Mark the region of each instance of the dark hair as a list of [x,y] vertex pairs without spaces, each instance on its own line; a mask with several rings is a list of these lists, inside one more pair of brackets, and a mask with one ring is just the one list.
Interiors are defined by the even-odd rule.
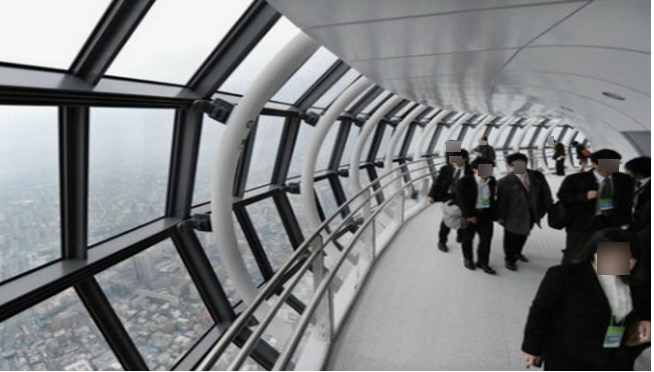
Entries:
[[651,158],[648,156],[642,156],[629,160],[625,165],[626,169],[634,173],[635,175],[646,178],[651,176]]
[[477,169],[480,164],[492,164],[494,167],[494,163],[488,159],[480,157],[478,157],[474,159],[470,164],[472,168]]
[[592,153],[590,158],[592,163],[597,164],[598,164],[599,159],[615,159],[620,160],[622,157],[619,153],[613,150],[609,149],[602,149]]
[[586,263],[592,261],[597,250],[598,243],[607,243],[614,242],[629,243],[631,254],[638,262],[630,274],[634,275],[621,275],[622,280],[627,283],[632,283],[642,278],[641,261],[643,254],[643,250],[639,244],[631,244],[633,239],[633,235],[630,231],[617,228],[608,228],[597,231],[593,234],[581,249],[576,257],[571,262],[578,264]]
[[463,158],[467,160],[469,159],[469,152],[467,150],[463,149],[461,149],[460,153]]
[[481,140],[487,141],[488,140],[488,136],[484,135],[482,137],[481,135]]
[[570,146],[576,146],[580,143],[577,141],[572,141],[570,144]]
[[507,156],[506,159],[506,163],[510,165],[511,164],[516,161],[523,161],[526,163],[528,163],[528,159],[527,155],[517,152],[519,153],[514,153]]

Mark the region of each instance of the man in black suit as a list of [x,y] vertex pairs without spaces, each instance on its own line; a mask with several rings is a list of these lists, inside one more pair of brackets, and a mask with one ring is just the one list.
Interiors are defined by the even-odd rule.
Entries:
[[[469,154],[464,148],[459,152],[450,152],[446,153],[447,161],[449,163],[441,167],[435,180],[430,189],[428,196],[428,203],[432,204],[436,202],[447,202],[454,199],[456,191],[456,184],[459,179],[466,175],[472,175],[472,171],[468,163]],[[440,225],[438,248],[444,252],[448,252],[447,240],[451,229],[442,221]],[[462,235],[462,231],[457,229],[457,241],[461,243]],[[462,162],[454,163],[449,162],[453,156]]]
[[635,233],[643,229],[651,227],[651,184],[650,180],[651,176],[651,158],[648,156],[643,156],[635,158],[626,163],[625,167],[630,175],[634,178],[636,184],[633,201],[634,206],[633,213],[633,218],[631,228]]
[[473,262],[473,241],[475,234],[479,235],[479,243],[477,251],[477,260],[476,267],[480,268],[485,272],[492,275],[496,273],[489,265],[489,260],[496,204],[495,203],[496,181],[492,175],[493,163],[485,158],[477,158],[470,164],[474,174],[463,177],[457,184],[455,200],[467,222],[467,226],[463,231],[462,251],[464,258],[464,266],[472,271],[476,268]]
[[[579,250],[594,232],[604,228],[625,226],[631,223],[634,183],[633,179],[627,175],[617,171],[617,164],[621,158],[620,154],[612,150],[604,149],[593,153],[591,156],[592,170],[567,176],[564,180],[557,195],[566,207],[566,213],[570,220],[566,228],[566,246],[564,250],[563,263],[569,263],[576,255]],[[600,160],[604,164],[611,163],[610,167],[600,167]]]
[[512,271],[517,271],[517,261],[528,262],[528,260],[522,253],[529,234],[535,223],[540,227],[540,221],[552,204],[552,196],[550,188],[543,174],[535,170],[527,169],[528,157],[521,153],[513,153],[505,159],[513,171],[498,181],[497,192],[497,220],[504,228],[504,247],[506,268]]

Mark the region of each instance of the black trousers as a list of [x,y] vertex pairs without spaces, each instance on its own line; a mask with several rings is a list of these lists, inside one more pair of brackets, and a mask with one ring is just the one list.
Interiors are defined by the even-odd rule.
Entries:
[[564,165],[565,161],[565,157],[564,159],[556,160],[556,175],[565,175],[565,169]]
[[466,260],[474,261],[473,256],[473,241],[476,234],[479,235],[479,241],[477,251],[477,263],[482,266],[488,265],[489,261],[490,252],[493,233],[493,220],[489,210],[484,209],[478,211],[477,218],[477,224],[468,223],[468,226],[463,230],[462,243],[462,250],[465,261]]
[[549,371],[634,371],[635,358],[630,355],[622,349],[620,349],[610,353],[605,360],[592,362],[575,357],[566,356],[564,357],[548,358],[546,357],[544,361],[544,370]]
[[[444,222],[441,222],[439,232],[439,242],[442,243],[447,243],[449,234],[451,230],[452,229],[447,226],[446,226]],[[461,237],[462,235],[462,229],[461,231],[460,229],[456,231],[457,237]]]
[[602,229],[609,227],[608,219],[602,216],[596,216],[588,229],[582,230],[568,230],[566,237],[566,247],[563,251],[562,263],[571,263],[578,255],[582,248],[594,233]]
[[522,252],[528,237],[528,235],[524,235],[516,234],[511,232],[505,228],[504,231],[504,238],[503,242],[505,255],[505,261],[508,262],[515,263]]

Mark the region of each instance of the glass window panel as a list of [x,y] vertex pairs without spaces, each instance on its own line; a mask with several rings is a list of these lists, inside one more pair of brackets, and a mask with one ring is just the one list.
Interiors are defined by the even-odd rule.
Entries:
[[110,67],[107,73],[112,75],[174,83],[185,84],[230,30],[252,2],[251,0],[229,1],[199,0],[157,0]]
[[513,129],[513,127],[510,123],[507,127],[501,128],[495,147],[501,148],[505,147],[505,143],[508,138],[509,135]]
[[292,207],[296,218],[304,236],[306,239],[313,231],[312,226],[309,224],[308,209],[304,203],[302,203],[302,199],[299,194],[295,194],[287,193],[288,198],[290,203]]
[[316,171],[319,171],[327,169],[333,153],[336,139],[339,130],[340,124],[335,123],[330,129],[327,135],[324,139],[322,144],[320,150],[316,164]]
[[[527,129],[527,132],[523,139],[522,137],[522,143],[519,145],[522,147],[527,147],[531,141],[532,138],[537,129],[536,127],[532,126]],[[522,132],[520,135],[522,136]]]
[[365,114],[370,114],[383,102],[390,96],[392,95],[392,93],[388,91],[384,91],[379,95],[370,103],[364,108],[362,112]]
[[91,112],[90,143],[89,218],[89,242],[93,244],[158,218],[164,216],[172,142],[174,110],[161,109],[93,108]]
[[[336,201],[335,195],[330,184],[329,180],[324,180],[315,184],[317,194],[326,218],[328,218],[336,213],[339,207]],[[342,216],[340,214],[336,217],[335,221],[342,221]]]
[[[372,85],[361,93],[347,106],[345,111],[350,111],[356,103],[357,103],[362,99],[369,94],[369,92],[373,90],[376,86],[377,85]],[[383,94],[383,92],[379,94]]]
[[398,141],[395,148],[394,152],[394,156],[399,157],[402,150],[403,145],[408,141],[411,141],[411,138],[406,138],[411,134],[410,129],[411,128],[405,128],[401,137]]
[[[197,232],[198,239],[204,248],[209,260],[217,275],[232,305],[236,304],[242,299],[226,270],[216,243],[212,234],[207,232]],[[234,217],[234,222],[238,245],[245,262],[247,268],[256,285],[263,283],[263,277],[241,228],[236,219]]]
[[58,126],[58,109],[51,107],[0,106],[0,281],[4,280],[60,258],[61,252],[60,237]]
[[301,123],[299,132],[295,144],[289,168],[288,178],[300,175],[304,166],[306,158],[306,154],[310,142],[315,131],[314,127],[305,123]]
[[[416,126],[415,130],[414,128],[413,134],[407,155],[408,156],[414,156],[415,153],[418,149],[419,144],[422,136],[423,136],[424,132],[424,127]],[[413,159],[414,161],[420,159]]]
[[[573,137],[575,133],[575,130],[569,129],[568,130],[565,134],[565,136],[562,141],[565,144],[563,145],[569,146],[570,142],[571,142]],[[556,136],[555,138],[557,138]]]
[[395,115],[397,117],[402,117],[405,115],[415,107],[418,105],[413,104],[410,102],[409,102],[398,111]]
[[212,165],[214,164],[218,145],[224,132],[225,125],[205,116],[203,122],[201,138],[193,197],[193,204],[196,205],[210,201],[211,195],[211,179]]
[[293,252],[291,245],[274,202],[270,197],[247,206],[246,209],[257,232],[259,238],[267,254],[269,260],[275,272],[286,262]]
[[[374,154],[370,154],[373,142],[377,134],[377,130],[375,128],[366,139],[363,149],[361,153],[361,157],[362,157],[361,161],[364,162],[371,157],[374,158]],[[381,124],[385,128],[386,126],[385,124]]]
[[379,145],[378,151],[376,155],[376,158],[385,158],[386,156],[390,140],[392,136],[395,131],[395,128],[389,127],[391,126],[386,125],[384,131],[381,141]]
[[175,248],[170,240],[165,240],[97,275],[98,282],[151,370],[170,370],[213,325],[213,321]]
[[285,121],[285,117],[260,116],[258,120],[252,154],[246,186],[248,190],[261,185],[268,184],[271,182],[272,175],[276,160]]
[[242,95],[246,93],[252,82],[269,62],[271,58],[278,52],[295,36],[301,31],[287,19],[283,16],[239,65],[226,81],[222,85],[218,91]]
[[[350,164],[351,156],[353,149],[357,142],[358,137],[360,129],[357,125],[352,124],[349,131],[346,142],[341,159],[339,166],[341,166]],[[363,152],[361,156],[366,156]]]
[[81,49],[108,6],[111,0],[21,0],[19,1],[0,1],[0,36],[0,61],[5,62],[33,65],[63,69],[68,69]]
[[68,289],[53,297],[7,320],[0,324],[0,370],[24,370],[62,370],[70,371],[107,370],[112,371],[123,369],[73,289]]
[[331,67],[338,58],[322,46],[284,85],[273,97],[272,100],[293,104]]
[[314,105],[315,106],[321,108],[326,108],[348,87],[360,76],[359,72],[353,69],[352,68],[328,89]]

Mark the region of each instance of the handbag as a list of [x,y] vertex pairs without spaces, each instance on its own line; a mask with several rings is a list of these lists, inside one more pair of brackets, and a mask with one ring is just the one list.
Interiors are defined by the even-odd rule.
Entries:
[[451,200],[442,204],[443,222],[446,226],[452,229],[461,229],[465,227],[466,222],[464,218],[461,210],[459,206],[455,204],[453,200]]
[[570,217],[568,216],[566,208],[563,202],[559,200],[551,206],[551,207],[548,211],[548,224],[551,228],[559,230],[564,229],[569,223]]

